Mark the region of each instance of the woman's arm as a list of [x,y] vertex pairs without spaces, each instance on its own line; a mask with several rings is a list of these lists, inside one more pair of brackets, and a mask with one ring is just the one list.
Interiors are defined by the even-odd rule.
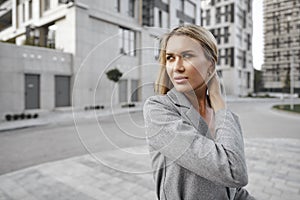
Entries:
[[[157,96],[147,100],[144,107],[144,113],[147,135],[148,142],[150,146],[181,166],[213,182],[229,187],[241,187],[247,184],[248,179],[246,165],[244,155],[244,145],[240,125],[237,116],[225,109],[221,109],[216,112],[216,140],[214,141],[204,136],[208,126],[204,123],[201,123],[202,128],[197,129],[182,118],[182,115],[176,110],[163,98]],[[202,120],[199,115],[199,120]]]

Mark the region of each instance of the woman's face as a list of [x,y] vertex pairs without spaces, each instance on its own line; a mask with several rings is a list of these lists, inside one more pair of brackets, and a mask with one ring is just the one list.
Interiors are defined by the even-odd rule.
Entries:
[[170,37],[167,43],[166,50],[166,67],[167,73],[176,90],[183,93],[187,92],[201,90],[205,88],[208,77],[208,73],[212,67],[212,63],[205,57],[203,49],[199,42],[189,37],[185,36],[175,36]]

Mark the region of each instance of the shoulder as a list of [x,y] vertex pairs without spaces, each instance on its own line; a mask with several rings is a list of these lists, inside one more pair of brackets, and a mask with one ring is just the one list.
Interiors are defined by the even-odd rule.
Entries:
[[145,102],[144,107],[143,109],[145,113],[148,110],[155,108],[160,108],[167,107],[171,106],[172,103],[167,95],[157,95],[149,97]]

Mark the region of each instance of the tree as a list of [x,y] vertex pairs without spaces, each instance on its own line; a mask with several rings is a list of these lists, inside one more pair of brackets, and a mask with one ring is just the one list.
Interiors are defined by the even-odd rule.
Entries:
[[256,93],[262,91],[263,87],[263,72],[260,70],[258,70],[254,69],[254,92]]
[[123,75],[122,72],[121,72],[116,68],[114,69],[112,69],[106,72],[106,74],[109,80],[113,81],[114,82],[118,82],[119,80],[122,76]]
[[283,92],[288,93],[290,88],[290,67],[287,71],[285,80],[284,81],[283,88]]

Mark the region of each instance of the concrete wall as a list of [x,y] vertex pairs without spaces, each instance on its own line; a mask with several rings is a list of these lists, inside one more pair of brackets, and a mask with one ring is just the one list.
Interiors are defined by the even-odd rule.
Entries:
[[50,110],[55,109],[54,104],[55,98],[54,93],[54,75],[72,75],[72,55],[70,54],[55,50],[28,46],[20,46],[4,43],[0,43],[0,115],[0,119],[3,119],[4,115],[10,113],[20,113],[26,111],[24,103],[26,99],[24,95],[25,91],[24,81],[25,74],[40,74],[40,110]]
[[107,2],[102,6],[95,6],[93,3],[97,5],[98,1],[88,1],[86,2],[78,2],[79,4],[76,9],[76,48],[74,62],[74,76],[75,80],[73,90],[74,107],[82,107],[95,104],[98,105],[107,105],[105,106],[119,104],[118,97],[118,84],[107,79],[106,72],[111,69],[118,68],[123,74],[122,79],[135,80],[140,80],[139,63],[140,65],[140,51],[137,51],[136,56],[132,56],[120,54],[119,41],[119,27],[123,27],[135,31],[136,37],[135,49],[140,49],[141,47],[140,41],[141,35],[138,22],[138,17],[130,18],[124,10],[128,6],[121,4],[121,13],[124,17],[120,17],[120,14],[116,13],[114,1]]

